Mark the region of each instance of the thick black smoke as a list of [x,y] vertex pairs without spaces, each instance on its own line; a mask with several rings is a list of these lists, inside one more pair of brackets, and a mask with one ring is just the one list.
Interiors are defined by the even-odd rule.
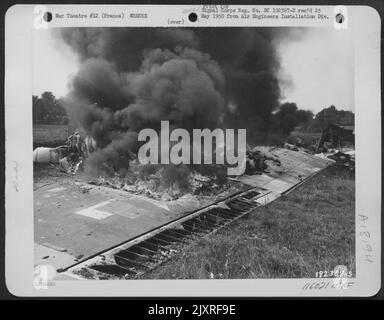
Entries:
[[130,152],[137,152],[136,134],[140,129],[149,127],[158,129],[162,120],[169,120],[172,126],[189,129],[196,128],[247,128],[247,141],[259,133],[268,131],[271,124],[272,113],[279,105],[280,92],[277,74],[279,63],[273,41],[278,31],[266,28],[198,28],[194,29],[176,28],[62,28],[59,33],[62,39],[76,51],[82,63],[80,69],[70,84],[71,90],[68,99],[70,117],[82,128],[96,140],[99,148],[90,158],[88,162],[96,167],[107,163],[117,170],[124,168],[123,164]]

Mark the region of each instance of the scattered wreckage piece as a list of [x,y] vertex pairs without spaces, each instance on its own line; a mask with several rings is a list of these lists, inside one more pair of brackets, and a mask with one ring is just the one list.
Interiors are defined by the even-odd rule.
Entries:
[[343,166],[348,168],[352,171],[356,170],[355,169],[355,163],[354,152],[352,153],[346,153],[339,151],[337,151],[337,152],[327,156],[327,158],[334,160],[336,163],[336,165]]
[[66,146],[60,146],[55,148],[41,147],[36,148],[33,152],[33,162],[40,163],[59,163],[59,162],[63,155],[66,149]]
[[75,175],[78,171],[78,170],[83,168],[83,160],[82,158],[78,158],[75,160],[69,156],[68,156],[60,159],[59,164],[60,171],[71,174]]
[[354,126],[341,126],[337,124],[333,123],[329,123],[327,127],[323,130],[321,136],[318,141],[315,148],[316,153],[324,152],[328,152],[327,144],[332,148],[337,148],[341,149],[345,143],[354,144]]
[[275,165],[280,166],[281,164],[280,160],[269,152],[269,154],[266,150],[262,150],[256,147],[252,149],[248,149],[246,153],[246,167],[245,174],[260,174],[264,172],[269,172],[267,171],[268,167],[268,163],[269,164],[271,160]]
[[297,138],[294,145],[287,143],[284,144],[284,148],[295,151],[304,151],[309,153],[313,153],[318,157],[325,159],[329,159],[335,162],[336,165],[347,167],[353,172],[355,169],[355,150],[347,147],[353,147],[354,143],[354,126],[343,126],[333,123],[329,123],[327,127],[323,130],[321,135],[316,144],[312,146],[304,146],[301,139]]
[[83,140],[78,131],[75,131],[75,133],[67,138],[66,144],[55,148],[41,147],[37,147],[33,152],[33,161],[37,163],[50,163],[59,165],[59,170],[66,173],[71,174],[76,174],[78,170],[82,170],[85,158],[89,155],[89,153],[94,151],[96,147],[96,143],[94,139],[88,136],[86,136]]
[[284,143],[283,147],[289,150],[295,151],[299,151],[298,147],[295,145],[287,143]]

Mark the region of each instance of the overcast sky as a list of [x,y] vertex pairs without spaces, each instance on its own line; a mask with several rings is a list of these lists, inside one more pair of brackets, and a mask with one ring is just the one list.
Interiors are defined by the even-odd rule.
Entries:
[[[282,102],[296,102],[299,108],[312,110],[316,112],[333,104],[339,109],[354,110],[353,99],[354,94],[353,87],[354,80],[353,57],[353,40],[351,31],[341,30],[336,30],[332,28],[309,28],[301,36],[280,41],[277,46],[282,68],[280,72],[281,84],[283,95]],[[34,31],[33,48],[33,94],[38,95],[45,91],[51,91],[58,97],[66,95],[70,77],[75,74],[78,68],[78,62],[77,58],[70,48],[54,39],[49,30]]]
[[278,47],[278,51],[281,58],[282,69],[281,72],[284,79],[288,77],[290,85],[282,86],[284,96],[283,101],[296,102],[299,108],[311,110],[317,112],[324,108],[333,104],[339,109],[350,110],[354,110],[354,53],[352,33],[350,30],[336,30],[332,28],[312,28],[305,32],[300,39],[283,41]]

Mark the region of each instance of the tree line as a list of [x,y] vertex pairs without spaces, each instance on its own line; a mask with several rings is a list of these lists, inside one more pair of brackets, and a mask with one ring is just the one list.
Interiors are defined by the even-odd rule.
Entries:
[[322,109],[321,111],[315,114],[308,110],[300,110],[295,103],[283,103],[278,110],[273,116],[273,123],[274,129],[287,135],[297,128],[300,131],[311,133],[319,133],[331,123],[341,125],[354,125],[354,113],[350,111],[339,110],[333,105],[327,108]]
[[68,124],[68,116],[65,109],[65,104],[62,98],[57,99],[52,92],[43,92],[40,97],[33,95],[33,105],[32,103],[33,111],[33,124],[51,124],[64,125]]
[[[328,108],[325,108],[316,114],[308,110],[299,109],[295,103],[283,103],[279,108],[272,116],[272,127],[274,132],[280,132],[285,135],[289,135],[294,129],[299,127],[300,131],[309,132],[320,132],[330,123],[334,123],[342,125],[350,125],[354,124],[354,113],[350,111],[339,110],[333,105]],[[64,125],[69,123],[66,111],[64,98],[57,99],[52,92],[47,91],[38,96],[33,95],[33,124],[55,124]]]

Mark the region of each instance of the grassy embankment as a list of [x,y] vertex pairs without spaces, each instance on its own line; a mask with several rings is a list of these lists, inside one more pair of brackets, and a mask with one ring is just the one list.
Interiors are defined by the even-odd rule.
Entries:
[[352,174],[340,168],[330,167],[317,175],[302,186],[265,207],[260,207],[247,217],[218,232],[198,241],[175,258],[147,274],[145,278],[159,279],[252,278],[288,278],[315,277],[316,271],[324,270],[333,270],[336,265],[344,265],[355,273],[355,180]]

